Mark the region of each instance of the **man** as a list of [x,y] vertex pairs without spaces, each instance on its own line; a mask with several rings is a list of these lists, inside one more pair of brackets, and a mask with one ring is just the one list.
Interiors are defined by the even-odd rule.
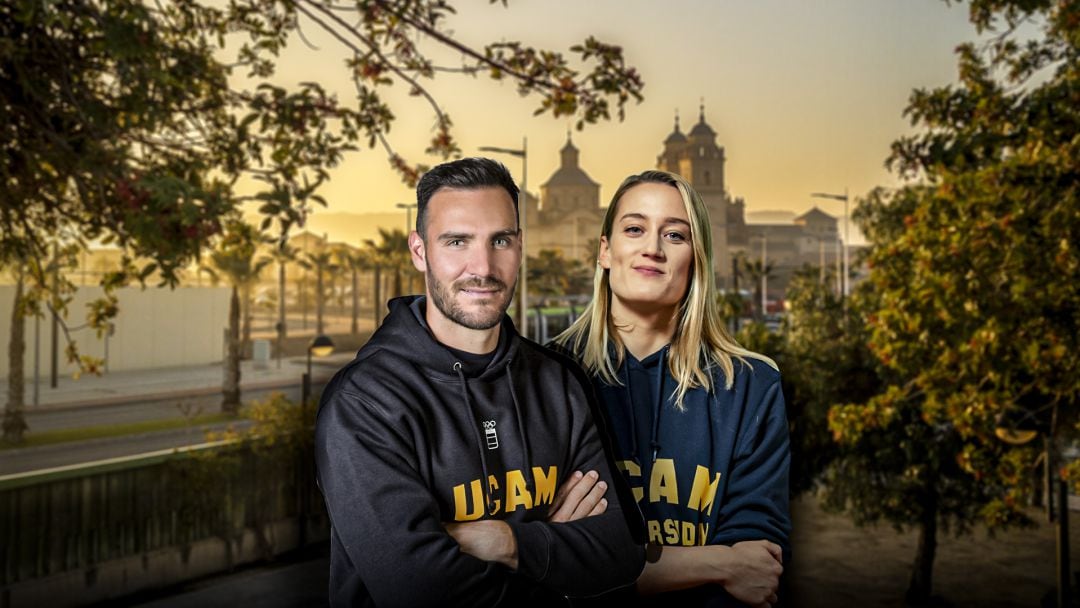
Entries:
[[[643,567],[644,551],[637,508],[614,491],[622,487],[602,447],[584,377],[567,360],[520,337],[505,312],[512,297],[522,254],[522,236],[517,223],[517,188],[504,166],[489,159],[464,159],[434,167],[417,184],[417,225],[409,240],[412,262],[426,276],[426,296],[394,299],[385,322],[349,365],[338,373],[325,390],[317,421],[316,452],[319,479],[331,520],[331,605],[547,605],[566,596],[590,596],[632,583]],[[585,500],[587,518],[558,509],[565,487],[595,488]],[[590,471],[596,484],[577,484],[574,471]]]

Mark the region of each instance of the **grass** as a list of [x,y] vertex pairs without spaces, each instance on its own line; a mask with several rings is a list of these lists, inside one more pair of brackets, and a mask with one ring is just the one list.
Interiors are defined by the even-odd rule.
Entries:
[[23,442],[18,444],[0,443],[0,451],[18,448],[35,447],[63,443],[163,431],[231,421],[238,421],[242,419],[221,413],[200,415],[189,418],[183,418],[143,421],[130,423],[106,425],[38,432],[29,432],[25,434]]

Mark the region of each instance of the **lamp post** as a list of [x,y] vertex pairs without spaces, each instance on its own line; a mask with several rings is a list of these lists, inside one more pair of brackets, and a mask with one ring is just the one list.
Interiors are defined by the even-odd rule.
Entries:
[[[528,198],[527,189],[527,138],[523,138],[522,149],[515,149],[487,146],[478,147],[480,151],[506,154],[522,158],[522,179],[518,205],[519,219],[519,229],[524,237],[526,226]],[[527,276],[527,249],[523,243],[520,274],[518,282],[519,291],[518,298],[518,315],[521,334],[528,338]],[[538,319],[538,332],[539,330],[539,317]]]
[[849,236],[849,215],[848,210],[849,200],[848,189],[845,187],[844,194],[816,193],[811,193],[810,197],[844,201],[844,221],[843,252],[842,250],[843,260],[842,294],[845,298],[850,294],[849,279],[849,263],[848,252],[850,243]]
[[332,341],[328,336],[320,334],[312,339],[308,345],[306,351],[306,371],[302,377],[301,398],[301,407],[305,409],[311,393],[312,361],[312,357],[325,357],[331,354],[334,349],[334,345]]
[[1063,608],[1072,606],[1069,528],[1068,483],[1059,474],[1055,481],[1052,476],[1058,465],[1058,456],[1050,430],[1045,424],[1039,424],[1032,412],[1029,411],[1010,420],[1005,415],[999,416],[994,430],[997,438],[1007,444],[1017,446],[1027,444],[1042,434],[1044,441],[1044,452],[1043,456],[1047,479],[1046,494],[1046,501],[1056,528],[1057,606]]
[[412,210],[416,208],[417,204],[397,203],[396,208],[402,209],[406,210],[406,226],[405,233],[407,237],[413,230],[414,228],[411,215]]

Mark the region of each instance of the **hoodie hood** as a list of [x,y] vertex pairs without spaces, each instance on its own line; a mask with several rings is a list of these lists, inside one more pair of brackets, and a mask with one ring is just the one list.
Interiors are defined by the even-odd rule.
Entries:
[[[430,377],[445,379],[455,379],[459,376],[454,366],[460,366],[460,361],[449,348],[437,341],[427,325],[424,315],[427,297],[412,295],[395,298],[389,301],[389,313],[365,347],[383,350],[408,361]],[[517,332],[511,319],[504,312],[500,324],[500,337],[494,354],[486,369],[479,374],[469,376],[482,380],[488,380],[505,372],[517,353]]]

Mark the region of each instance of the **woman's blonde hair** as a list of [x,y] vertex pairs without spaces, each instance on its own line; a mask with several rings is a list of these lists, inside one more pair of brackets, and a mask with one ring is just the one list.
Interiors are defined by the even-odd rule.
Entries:
[[[710,369],[718,366],[723,373],[725,390],[731,388],[735,375],[733,359],[748,357],[760,359],[775,368],[776,364],[769,358],[742,348],[728,333],[720,313],[713,271],[711,230],[707,208],[699,194],[681,176],[663,171],[651,170],[626,178],[614,194],[602,223],[602,235],[610,241],[619,201],[627,191],[643,183],[658,183],[674,187],[681,195],[690,224],[693,259],[687,292],[678,310],[678,319],[667,359],[669,371],[678,384],[672,396],[678,409],[683,409],[683,398],[690,389],[701,387],[710,392],[714,390]],[[610,313],[611,297],[609,270],[597,265],[592,300],[577,320],[564,332],[555,338],[555,342],[572,352],[590,374],[597,375],[609,384],[622,384],[616,373],[625,358],[625,348],[617,332]],[[609,340],[614,346],[614,360],[608,346]]]

